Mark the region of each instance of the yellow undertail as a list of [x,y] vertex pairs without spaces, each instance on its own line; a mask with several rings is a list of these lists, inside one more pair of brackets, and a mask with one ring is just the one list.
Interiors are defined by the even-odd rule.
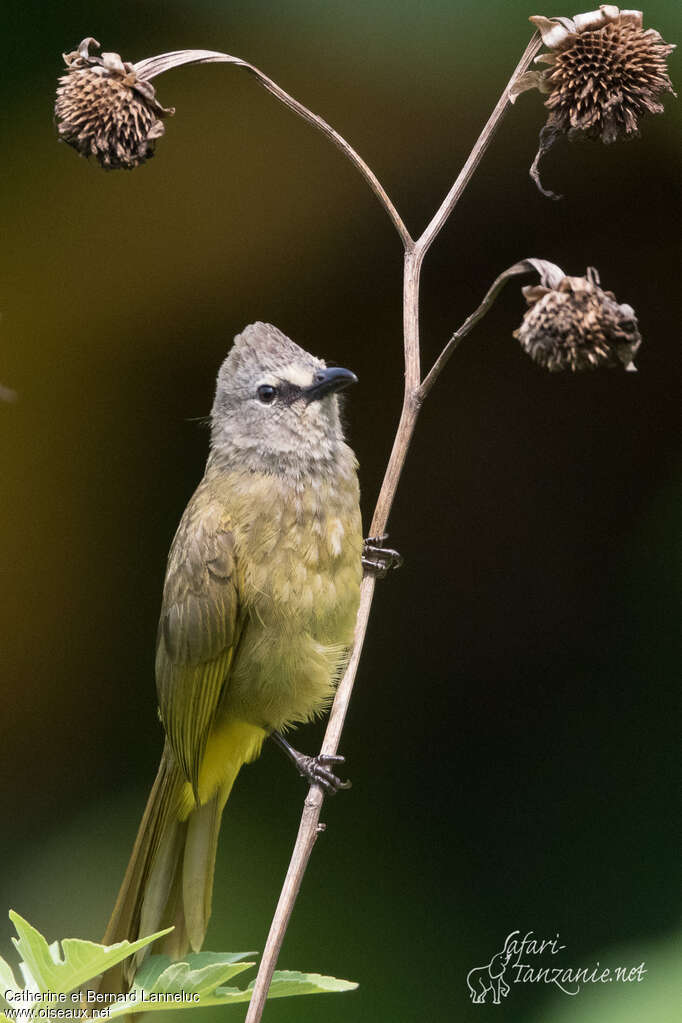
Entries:
[[[162,952],[177,960],[190,949],[197,951],[201,948],[210,917],[217,844],[223,810],[241,766],[259,755],[266,733],[260,728],[235,719],[215,725],[209,737],[199,776],[199,806],[195,802],[192,788],[182,775],[167,744],[145,811],[125,876],[103,942],[108,945],[125,939],[133,941],[171,925],[174,931],[151,948],[155,952]],[[145,949],[123,965],[115,967],[103,976],[99,990],[112,993],[127,991],[142,960],[150,949]]]

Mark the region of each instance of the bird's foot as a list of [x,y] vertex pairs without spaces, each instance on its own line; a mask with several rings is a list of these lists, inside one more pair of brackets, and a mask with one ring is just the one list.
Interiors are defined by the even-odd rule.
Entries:
[[352,786],[350,781],[341,781],[332,770],[336,765],[341,765],[345,763],[345,758],[339,755],[323,754],[316,756],[308,756],[294,749],[281,733],[274,731],[269,738],[281,749],[294,765],[299,774],[311,784],[319,784],[326,795],[334,795],[340,790],[348,789]]
[[348,780],[342,781],[331,769],[345,763],[345,757],[338,755],[329,755],[307,756],[298,752],[294,762],[300,775],[310,783],[319,784],[327,795],[335,795],[338,791],[350,789],[353,784]]
[[364,569],[379,578],[385,577],[389,571],[400,568],[403,563],[403,557],[395,550],[383,546],[388,537],[388,533],[378,537],[368,537],[363,541],[362,564]]

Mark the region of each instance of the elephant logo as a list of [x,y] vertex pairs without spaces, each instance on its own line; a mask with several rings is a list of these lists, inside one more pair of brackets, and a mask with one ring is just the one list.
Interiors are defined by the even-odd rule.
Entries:
[[493,1004],[500,1004],[501,997],[506,997],[511,989],[504,979],[504,974],[512,954],[511,950],[507,951],[503,951],[495,954],[486,966],[473,968],[467,975],[467,981],[472,1003],[476,1004],[485,1003],[487,992],[492,992]]

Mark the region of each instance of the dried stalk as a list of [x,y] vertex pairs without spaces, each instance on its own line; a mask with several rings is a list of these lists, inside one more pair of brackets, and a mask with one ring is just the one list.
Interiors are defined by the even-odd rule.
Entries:
[[[446,347],[423,382],[421,378],[419,334],[419,285],[422,262],[429,248],[446,222],[479,163],[511,101],[511,89],[517,78],[527,70],[542,44],[539,34],[535,33],[459,175],[424,232],[416,241],[411,238],[391,201],[373,173],[348,144],[322,120],[292,99],[258,71],[259,79],[276,97],[331,138],[363,174],[394,223],[405,248],[403,300],[405,382],[403,406],[393,446],[370,527],[370,535],[379,536],[385,533],[390,512],[422,403],[460,338],[472,328],[490,306],[501,285],[499,278],[476,312],[470,316]],[[324,795],[320,785],[312,784],[307,795],[293,852],[261,960],[245,1023],[257,1023],[261,1020],[269,987],[290,918],[315,841],[322,828],[319,821]],[[321,749],[323,755],[337,752],[364,643],[375,586],[375,576],[366,575],[362,583],[353,647],[347,668],[337,690]]]
[[[504,285],[511,277],[535,271],[539,272],[538,265],[540,261],[533,259],[526,259],[515,264],[503,272],[492,284],[478,308],[471,314],[452,336],[442,351],[431,369],[419,388],[419,398],[422,402],[426,397],[459,343],[488,312]],[[555,268],[562,275],[559,268]],[[545,262],[545,266],[551,266]]]
[[411,243],[411,237],[400,215],[374,173],[349,143],[322,118],[300,103],[254,65],[244,60],[218,51],[200,50],[183,50],[158,55],[138,62],[133,66],[141,79],[150,80],[164,72],[183,65],[210,63],[227,63],[252,73],[257,81],[289,109],[320,131],[335,144],[363,176],[391,219],[395,228],[405,245]]

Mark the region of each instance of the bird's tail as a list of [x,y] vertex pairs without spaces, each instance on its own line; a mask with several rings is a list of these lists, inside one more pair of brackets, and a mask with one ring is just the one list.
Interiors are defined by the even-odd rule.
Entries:
[[[201,948],[210,917],[215,863],[220,825],[224,807],[243,760],[238,758],[224,768],[220,785],[206,801],[187,812],[187,783],[170,749],[166,747],[144,813],[123,882],[103,940],[108,945],[124,940],[132,941],[171,926],[175,929],[151,948],[178,960],[191,948],[196,952]],[[149,951],[149,946],[128,960],[104,973],[98,989],[113,994],[128,991],[141,962]]]

